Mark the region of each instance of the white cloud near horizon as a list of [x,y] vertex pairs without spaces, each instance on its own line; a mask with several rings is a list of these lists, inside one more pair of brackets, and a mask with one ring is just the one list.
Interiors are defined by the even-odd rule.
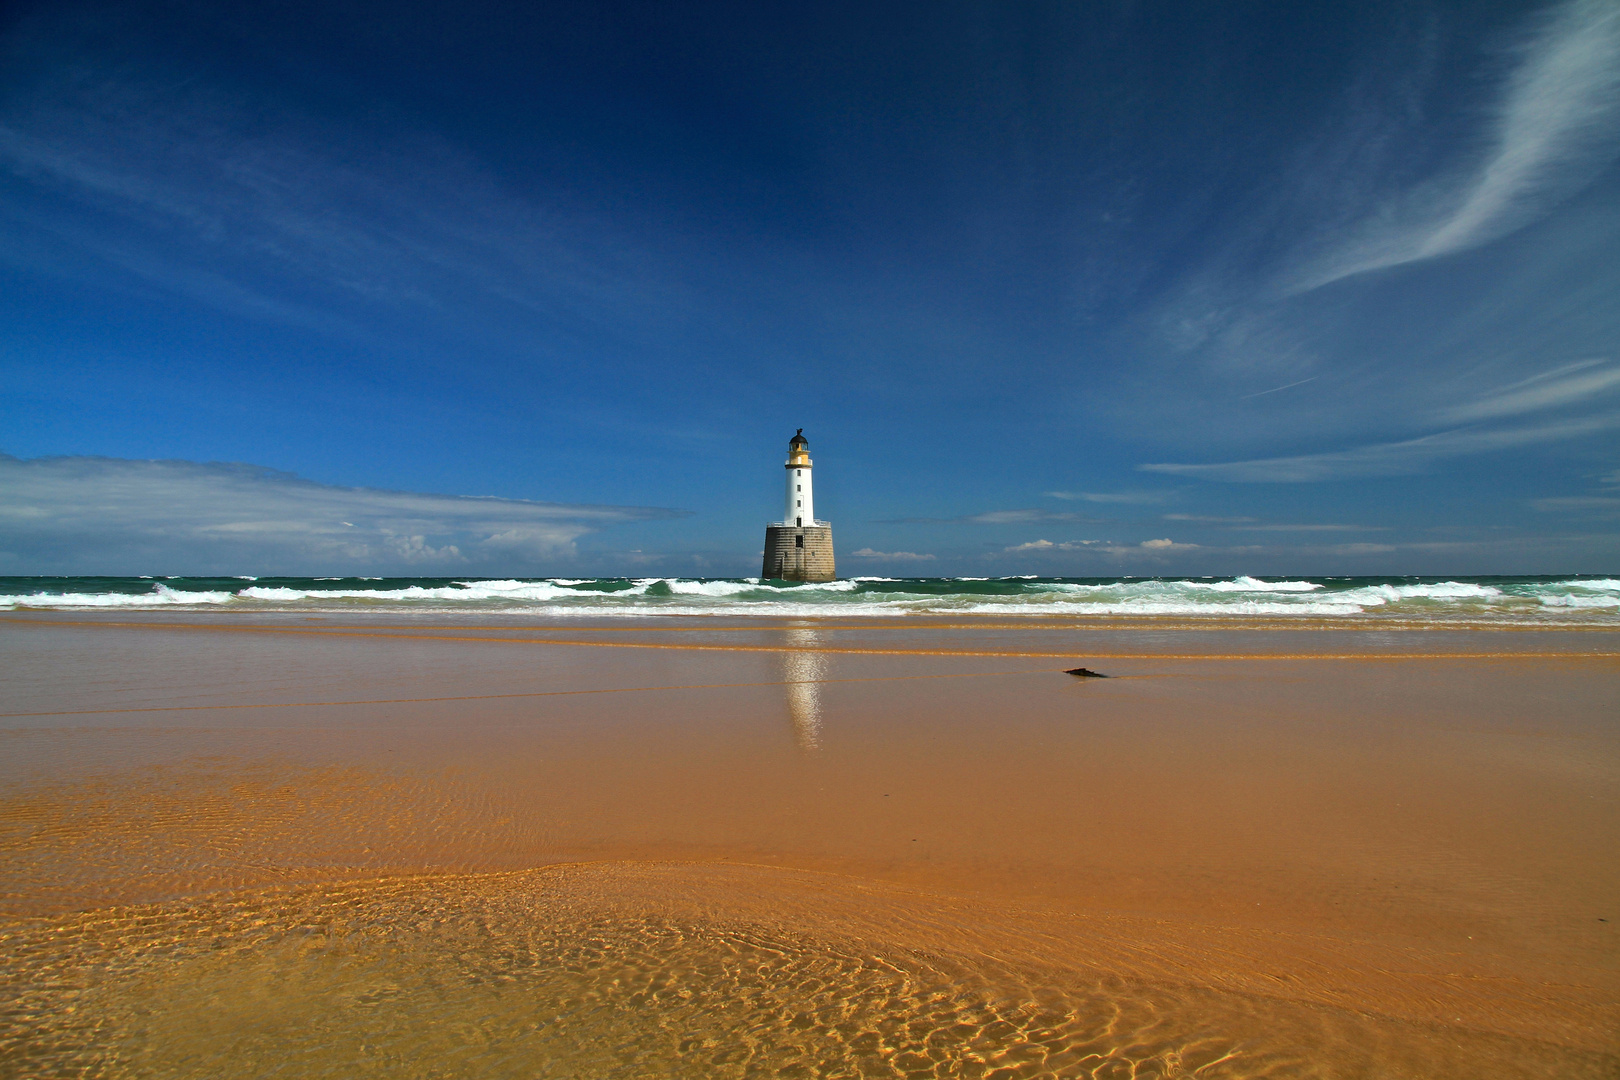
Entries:
[[1200,549],[1200,544],[1174,541],[1169,538],[1147,539],[1135,546],[1115,545],[1101,549],[1113,555],[1129,557],[1136,556],[1160,556],[1173,553],[1187,553]]
[[1111,541],[1095,540],[1056,542],[1042,539],[1006,547],[997,555],[1087,551],[1099,552],[1117,556],[1138,556],[1148,554],[1160,554],[1171,551],[1184,552],[1199,548],[1197,544],[1175,542],[1167,538],[1145,540],[1136,545],[1115,544]]
[[1058,551],[1076,551],[1087,550],[1110,544],[1112,542],[1095,540],[1055,542],[1043,539],[1010,546],[1002,549],[1002,553],[1024,553]]
[[1288,294],[1309,291],[1345,277],[1467,250],[1519,229],[1584,187],[1620,154],[1620,7],[1611,0],[1570,0],[1551,11],[1520,46],[1522,59],[1507,82],[1489,140],[1489,149],[1474,164],[1405,192],[1375,207],[1363,221],[1348,230],[1351,239],[1313,260],[1282,290]]
[[878,559],[894,561],[930,561],[937,557],[930,553],[917,553],[906,551],[885,552],[877,551],[868,547],[850,553],[850,557],[868,559]]
[[572,559],[577,538],[611,525],[681,516],[681,511],[653,508],[571,505],[500,498],[429,494],[327,485],[268,468],[245,464],[59,457],[24,460],[0,454],[0,573],[316,573],[388,570],[473,572],[477,569],[532,569],[545,562]]

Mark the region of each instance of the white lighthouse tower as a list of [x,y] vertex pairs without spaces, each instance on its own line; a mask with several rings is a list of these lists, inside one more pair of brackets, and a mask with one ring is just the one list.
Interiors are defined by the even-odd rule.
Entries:
[[790,442],[786,466],[785,514],[782,521],[768,525],[761,578],[811,582],[834,581],[835,566],[830,522],[816,520],[814,514],[812,464],[801,427]]
[[788,459],[785,464],[786,474],[786,508],[782,523],[800,527],[816,524],[813,511],[813,466],[808,453],[808,441],[802,436],[802,427],[790,441]]

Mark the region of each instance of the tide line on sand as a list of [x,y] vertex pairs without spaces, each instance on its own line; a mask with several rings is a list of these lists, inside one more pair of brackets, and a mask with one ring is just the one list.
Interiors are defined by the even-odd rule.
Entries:
[[283,702],[161,706],[31,712],[0,713],[0,718],[14,718],[132,713],[345,706],[426,703],[552,697],[624,693],[651,693],[672,691],[840,683],[864,683],[1039,674],[1048,673],[1043,669],[1031,671],[965,672],[922,675],[778,680],[542,691],[492,694],[302,702]]
[[[503,637],[311,628],[156,622],[36,620],[0,617],[1,621],[41,628],[68,626],[107,629],[150,629],[271,634],[319,637],[458,642],[462,643],[725,652],[1051,659],[1074,659],[1077,650],[1045,651],[1019,650],[892,648],[822,644],[798,645],[784,643],[736,644],[673,642],[607,641],[556,637]],[[1092,659],[1164,661],[1313,660],[1356,661],[1520,659],[1620,659],[1620,652],[1597,650],[1387,652],[1290,652],[1218,653],[1085,652]]]

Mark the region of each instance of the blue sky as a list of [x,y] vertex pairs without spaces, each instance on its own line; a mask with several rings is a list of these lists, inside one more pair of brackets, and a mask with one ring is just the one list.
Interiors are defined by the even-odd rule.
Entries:
[[803,426],[817,464],[817,512],[834,523],[842,574],[1440,573],[1616,572],[1620,557],[1620,6],[1606,0],[1553,4],[409,4],[84,4],[55,0],[0,11],[0,573],[751,574],[779,496],[786,439]]

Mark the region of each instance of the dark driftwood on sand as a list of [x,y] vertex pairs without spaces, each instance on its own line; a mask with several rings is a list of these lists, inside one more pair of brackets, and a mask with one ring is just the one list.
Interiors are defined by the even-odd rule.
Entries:
[[1072,669],[1067,669],[1065,673],[1078,677],[1089,678],[1106,678],[1109,677],[1084,667],[1079,667]]

